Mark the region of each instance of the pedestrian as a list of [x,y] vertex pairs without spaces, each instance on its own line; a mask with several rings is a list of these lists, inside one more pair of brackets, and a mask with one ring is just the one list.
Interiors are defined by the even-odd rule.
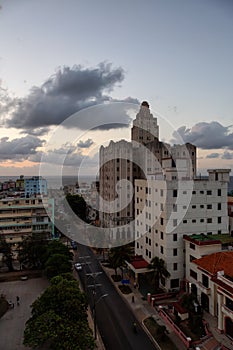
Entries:
[[16,297],[17,305],[19,305],[19,296]]

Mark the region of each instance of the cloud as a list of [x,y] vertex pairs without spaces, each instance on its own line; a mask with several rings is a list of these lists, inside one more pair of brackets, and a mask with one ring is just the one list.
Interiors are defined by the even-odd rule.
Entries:
[[222,157],[220,158],[229,160],[233,159],[233,152],[229,153],[231,152],[225,151],[222,156]]
[[218,153],[213,153],[209,154],[205,157],[208,158],[212,158],[210,159],[215,158],[219,158],[220,154]]
[[44,141],[36,137],[28,135],[28,136],[11,140],[10,141],[8,137],[4,137],[0,139],[0,159],[3,160],[23,160],[28,159],[30,155],[35,154],[36,154],[36,150],[37,148],[42,146],[44,142]]
[[25,130],[20,131],[20,134],[27,134],[35,136],[42,136],[48,134],[49,130],[50,132],[50,127],[40,127],[42,128],[37,128],[33,129]]
[[205,122],[201,122],[196,124],[190,129],[185,126],[180,127],[177,131],[172,134],[174,138],[171,142],[176,143],[179,139],[178,135],[183,139],[186,144],[188,142],[193,144],[202,149],[220,149],[222,148],[233,149],[233,132],[230,132],[232,126],[225,127],[218,122],[214,121],[209,123]]
[[92,139],[89,139],[85,141],[80,140],[77,145],[79,148],[89,148],[94,143]]
[[[43,131],[47,127],[60,124],[73,114],[86,108],[105,103],[118,101],[122,101],[128,103],[138,103],[138,100],[130,97],[123,100],[116,100],[111,98],[108,94],[113,90],[115,86],[123,81],[124,77],[124,70],[120,67],[114,69],[110,63],[100,63],[96,68],[85,68],[80,65],[76,65],[71,68],[67,66],[57,69],[56,73],[52,76],[40,86],[34,86],[27,97],[19,99],[13,99],[5,103],[3,107],[5,112],[8,112],[8,117],[5,121],[8,127],[12,127],[26,130],[32,134],[34,129]],[[119,124],[125,123],[125,119],[129,121],[129,116],[127,117],[118,115],[118,119],[110,120],[111,125],[109,128],[119,127]],[[80,120],[78,126],[81,129],[86,129],[85,120]],[[103,122],[106,117],[102,114]],[[9,118],[9,110],[12,111]],[[72,127],[67,124],[66,127]],[[95,118],[94,114],[91,119]]]

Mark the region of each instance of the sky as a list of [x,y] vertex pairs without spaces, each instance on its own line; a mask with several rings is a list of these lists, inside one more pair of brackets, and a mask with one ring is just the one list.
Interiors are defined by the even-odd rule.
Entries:
[[97,0],[0,0],[0,176],[37,175],[40,169],[49,174],[61,171],[71,175],[82,167],[83,174],[95,173],[98,166],[98,151],[101,144],[107,145],[110,140],[130,139],[130,127],[142,101],[148,100],[152,114],[157,117],[160,128],[160,139],[176,144],[177,131],[183,141],[195,144],[198,148],[198,171],[203,172],[210,168],[233,168],[233,2],[229,0]]

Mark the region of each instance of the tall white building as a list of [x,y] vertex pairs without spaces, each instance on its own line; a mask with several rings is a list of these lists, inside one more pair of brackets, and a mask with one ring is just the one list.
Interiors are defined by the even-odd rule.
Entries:
[[[159,127],[157,123],[157,118],[150,113],[149,104],[145,101],[142,103],[134,121],[131,131],[131,143],[124,140],[116,142],[111,141],[107,147],[101,146],[100,151],[100,226],[107,228],[114,228],[114,233],[110,233],[110,238],[131,241],[135,238],[134,226],[133,221],[135,217],[134,202],[135,202],[133,191],[136,179],[145,179],[149,177],[153,174],[159,174],[169,168],[177,173],[185,179],[192,178],[196,171],[196,147],[190,144],[172,146],[163,142],[159,141]],[[177,177],[179,175],[173,174]]]
[[148,262],[155,256],[163,259],[171,276],[168,280],[163,282],[166,289],[178,289],[185,276],[185,261],[183,235],[206,234],[212,235],[228,233],[227,190],[230,170],[224,169],[218,169],[208,170],[209,176],[207,179],[195,178],[186,179],[182,177],[177,177],[177,173],[168,168],[163,173],[152,176],[150,180],[135,180],[135,231],[136,235],[135,248],[135,253],[142,256]]

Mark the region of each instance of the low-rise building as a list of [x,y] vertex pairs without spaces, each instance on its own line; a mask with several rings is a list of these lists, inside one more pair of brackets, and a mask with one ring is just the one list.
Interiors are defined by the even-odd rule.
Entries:
[[220,251],[204,256],[189,263],[190,267],[189,281],[192,292],[196,294],[198,301],[205,310],[218,319],[218,330],[233,338],[233,251]]
[[0,235],[4,236],[6,242],[11,243],[13,250],[15,255],[17,255],[18,247],[23,238],[32,234],[39,234],[43,233],[47,238],[52,238],[54,234],[54,225],[50,217],[53,218],[53,208],[54,204],[52,199],[41,198],[40,195],[36,197],[24,198],[5,198],[0,200]]

